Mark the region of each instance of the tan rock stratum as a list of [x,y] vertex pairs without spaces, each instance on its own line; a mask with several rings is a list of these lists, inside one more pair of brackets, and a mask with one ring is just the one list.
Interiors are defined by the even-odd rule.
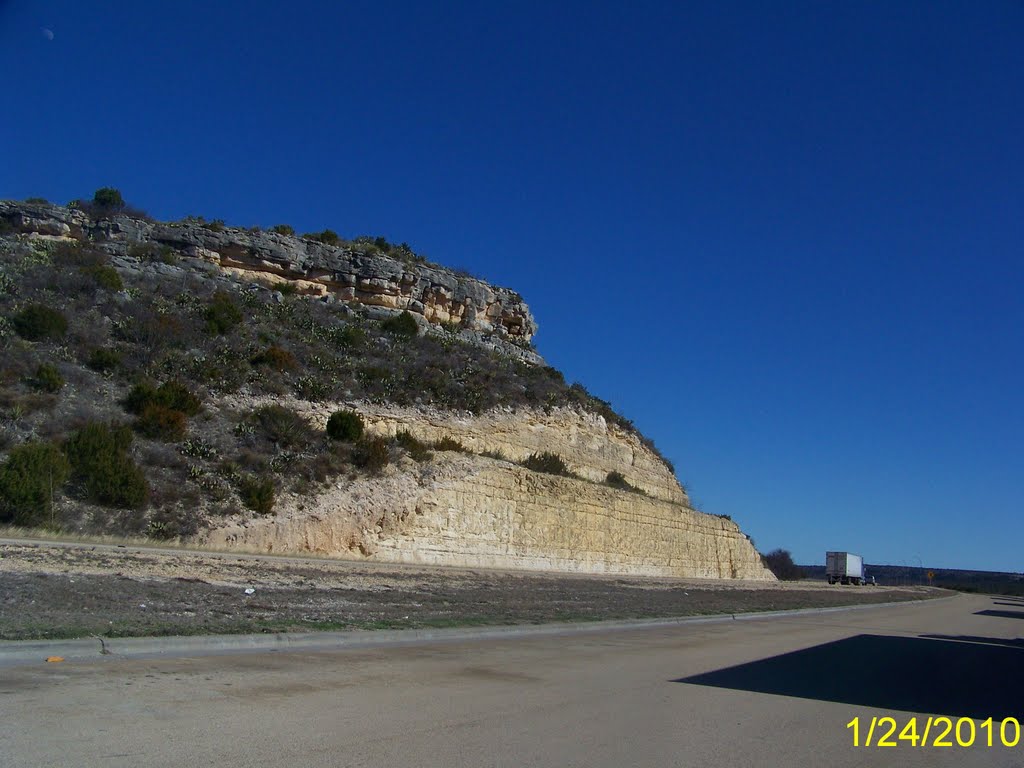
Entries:
[[[351,402],[344,406],[361,412],[369,431],[390,437],[403,430],[429,444],[448,437],[460,442],[469,453],[437,452],[433,460],[419,465],[407,457],[377,477],[339,478],[333,487],[310,496],[281,498],[274,517],[237,518],[201,535],[207,544],[280,552],[311,552],[384,561],[598,573],[774,580],[750,541],[731,520],[695,511],[670,467],[633,433],[609,423],[600,415],[567,408],[500,410],[479,415]],[[198,220],[164,223],[118,215],[93,218],[79,208],[0,200],[0,222],[20,237],[77,240],[101,244],[115,267],[129,273],[154,266],[134,252],[143,244],[182,256],[209,271],[282,287],[330,304],[358,307],[369,318],[409,311],[426,333],[459,335],[461,341],[535,366],[544,362],[529,344],[538,327],[521,294],[419,259],[409,251],[404,258],[363,243],[329,244],[279,233],[208,225]],[[518,465],[533,453],[557,453],[576,477],[540,475]],[[287,403],[321,430],[336,407],[294,400]],[[226,407],[245,412],[269,399],[221,398]],[[638,491],[615,489],[603,484],[611,471],[619,474]],[[176,267],[156,265],[175,274],[187,275]]]
[[[602,417],[569,409],[456,416],[444,412],[358,404],[370,430],[389,436],[402,429],[425,441],[452,437],[474,452],[502,453],[508,460],[440,451],[431,462],[390,467],[381,477],[342,482],[314,498],[283,498],[278,516],[225,525],[207,534],[205,544],[280,552],[309,552],[379,561],[609,574],[773,580],[750,541],[732,520],[695,511],[669,468],[632,434],[606,423]],[[557,452],[582,479],[535,473],[513,463],[537,451]],[[614,469],[645,494],[610,488],[599,483]],[[333,408],[305,404],[307,418],[322,426]]]

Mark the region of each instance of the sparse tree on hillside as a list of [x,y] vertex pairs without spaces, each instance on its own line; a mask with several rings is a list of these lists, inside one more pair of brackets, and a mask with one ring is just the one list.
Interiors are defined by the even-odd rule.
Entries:
[[93,204],[97,212],[112,213],[118,213],[124,210],[126,206],[125,202],[120,191],[114,188],[105,187],[99,189],[94,193]]

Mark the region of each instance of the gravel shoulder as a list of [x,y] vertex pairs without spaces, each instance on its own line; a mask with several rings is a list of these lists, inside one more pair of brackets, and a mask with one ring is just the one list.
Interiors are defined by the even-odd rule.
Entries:
[[836,606],[926,599],[948,593],[923,587],[839,587],[817,582],[775,583],[668,579],[456,569],[293,557],[289,558],[86,544],[39,542],[0,543],[0,640],[52,639],[97,636],[113,637],[530,624],[553,622],[689,616]]

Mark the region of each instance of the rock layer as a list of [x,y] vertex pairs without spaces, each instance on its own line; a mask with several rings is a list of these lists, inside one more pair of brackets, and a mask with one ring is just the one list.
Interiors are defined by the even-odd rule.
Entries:
[[[678,577],[773,580],[751,543],[734,522],[660,500],[575,479],[539,474],[499,460],[472,456],[445,456],[438,469],[421,478],[414,493],[407,475],[377,482],[371,495],[366,485],[355,492],[367,495],[361,512],[354,515],[349,494],[343,503],[335,490],[313,504],[315,514],[291,508],[272,520],[257,520],[246,526],[227,526],[208,535],[207,543],[218,546],[239,546],[262,551],[306,551],[330,555],[361,556],[380,561],[493,568]],[[331,498],[339,506],[336,513],[331,510]],[[351,524],[361,519],[361,531]]]
[[[472,452],[498,454],[514,462],[520,462],[535,453],[550,452],[559,455],[573,473],[593,482],[603,483],[610,472],[618,472],[633,486],[656,498],[689,507],[689,499],[670,468],[643,444],[639,436],[609,423],[600,415],[563,407],[546,410],[522,409],[514,411],[493,411],[479,415],[447,413],[428,409],[416,409],[360,403],[358,409],[372,431],[389,437],[404,429],[420,440],[432,443],[447,437],[457,440]],[[318,416],[325,424],[328,414],[325,408]]]
[[538,327],[526,303],[518,293],[442,267],[415,260],[406,261],[372,252],[370,246],[333,246],[312,240],[257,229],[249,230],[190,221],[160,223],[124,216],[94,219],[81,210],[51,205],[0,201],[0,220],[24,233],[55,237],[86,238],[121,245],[120,251],[127,251],[129,245],[150,243],[169,246],[184,254],[216,264],[224,270],[244,278],[273,283],[292,283],[299,292],[321,297],[414,313],[428,322],[474,332],[494,334],[527,345]]
[[[262,551],[304,551],[385,561],[446,565],[705,578],[773,580],[752,543],[732,520],[694,510],[671,470],[632,434],[606,423],[602,417],[565,408],[542,411],[495,412],[476,415],[358,403],[347,406],[361,412],[370,432],[389,436],[404,430],[429,443],[450,436],[473,452],[503,453],[506,459],[444,451],[426,464],[390,468],[384,476],[339,485],[316,498],[285,500],[276,519],[229,525],[210,533],[207,542],[217,546],[241,546]],[[539,451],[557,452],[580,478],[538,474],[512,462]],[[313,423],[321,427],[335,407],[291,401],[286,404],[302,412]],[[609,471],[618,471],[643,493],[620,490],[601,484]],[[243,409],[259,406],[263,401],[237,399],[234,406]]]

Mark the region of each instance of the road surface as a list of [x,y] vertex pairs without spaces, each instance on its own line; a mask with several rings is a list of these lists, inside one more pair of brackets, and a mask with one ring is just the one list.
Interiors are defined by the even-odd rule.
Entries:
[[[1015,747],[1000,746],[999,721],[1012,715],[1023,723],[1024,599],[959,596],[948,600],[816,615],[687,625],[677,627],[310,653],[256,654],[163,660],[110,660],[0,669],[0,763],[6,766],[190,766],[296,766],[586,766],[911,766],[1024,765],[1024,735]],[[929,715],[972,719],[978,745],[946,747],[854,747],[850,721],[858,717],[862,742],[872,719],[889,715],[902,727],[915,715],[921,731]],[[994,717],[996,746],[986,747],[983,721]]]

